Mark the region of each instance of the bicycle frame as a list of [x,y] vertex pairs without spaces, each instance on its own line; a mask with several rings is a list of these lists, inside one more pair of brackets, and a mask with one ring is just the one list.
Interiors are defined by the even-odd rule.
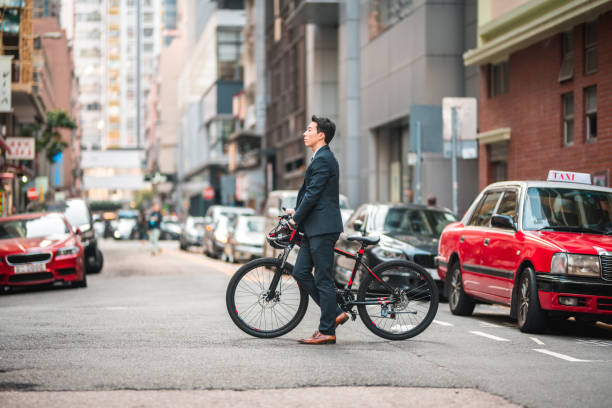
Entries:
[[[362,260],[365,253],[365,245],[362,245],[360,249],[354,254],[334,247],[334,252],[341,256],[356,260],[348,283],[341,292],[343,294],[351,291],[355,276],[360,266],[363,265],[370,274],[386,289],[391,293],[394,293],[394,288],[389,285],[373,272],[373,270]],[[278,257],[280,264],[270,284],[266,300],[271,301],[275,295],[276,289],[280,280],[283,269],[289,254],[296,244],[290,243],[283,251],[283,253]],[[370,301],[365,301],[361,302],[355,301],[344,302],[344,297],[342,297],[344,305],[342,306],[351,307],[357,305],[386,305],[394,302],[385,297]]]

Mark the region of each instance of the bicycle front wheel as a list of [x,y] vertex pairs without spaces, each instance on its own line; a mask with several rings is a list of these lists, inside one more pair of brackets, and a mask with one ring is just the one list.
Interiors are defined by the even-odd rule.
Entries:
[[[255,337],[264,338],[278,337],[287,333],[296,327],[303,318],[306,312],[308,304],[308,293],[299,286],[291,274],[293,265],[286,263],[280,271],[280,261],[275,258],[261,258],[249,262],[241,267],[234,275],[230,281],[226,293],[226,304],[229,315],[235,324],[243,331]],[[280,273],[280,278],[274,292],[270,296],[270,285],[276,273]]]
[[381,263],[364,277],[360,285],[357,298],[358,304],[359,315],[367,328],[375,334],[383,338],[391,340],[403,340],[416,336],[427,328],[433,320],[437,312],[439,299],[438,290],[435,282],[427,271],[418,265],[408,261],[398,260]]

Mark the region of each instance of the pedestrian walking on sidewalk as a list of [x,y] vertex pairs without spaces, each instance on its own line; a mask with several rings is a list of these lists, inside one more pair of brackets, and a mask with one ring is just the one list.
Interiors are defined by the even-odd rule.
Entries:
[[[312,120],[303,135],[305,146],[312,150],[313,156],[306,170],[304,181],[298,193],[295,210],[286,210],[293,217],[288,221],[292,229],[297,229],[304,234],[293,272],[293,276],[321,308],[321,314],[319,328],[310,338],[299,340],[301,344],[332,344],[336,342],[335,328],[349,319],[348,315],[338,306],[332,272],[335,244],[343,230],[341,214],[339,207],[339,164],[328,146],[335,133],[335,124],[327,118],[312,116]],[[314,278],[312,272],[313,265],[315,269]]]
[[159,205],[154,203],[152,211],[149,215],[148,226],[149,235],[149,239],[151,254],[154,256],[160,252],[158,244],[159,239],[160,235],[160,230],[162,218],[162,215],[159,209]]

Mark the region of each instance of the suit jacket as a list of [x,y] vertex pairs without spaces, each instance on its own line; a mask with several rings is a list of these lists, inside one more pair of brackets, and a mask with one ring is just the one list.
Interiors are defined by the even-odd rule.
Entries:
[[298,193],[295,213],[293,218],[298,225],[298,229],[307,236],[313,236],[332,233],[339,233],[343,231],[342,217],[339,207],[339,165],[329,146],[325,145],[317,151],[315,157],[306,170],[304,181]]

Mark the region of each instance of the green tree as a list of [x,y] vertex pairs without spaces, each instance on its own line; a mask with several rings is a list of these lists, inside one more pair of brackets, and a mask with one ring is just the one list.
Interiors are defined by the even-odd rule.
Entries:
[[40,136],[36,141],[36,151],[39,152],[45,151],[45,155],[49,162],[53,162],[56,155],[64,150],[68,145],[67,143],[61,140],[61,134],[59,133],[59,129],[74,129],[77,127],[75,122],[64,110],[56,109],[56,110],[46,112],[46,122]]

